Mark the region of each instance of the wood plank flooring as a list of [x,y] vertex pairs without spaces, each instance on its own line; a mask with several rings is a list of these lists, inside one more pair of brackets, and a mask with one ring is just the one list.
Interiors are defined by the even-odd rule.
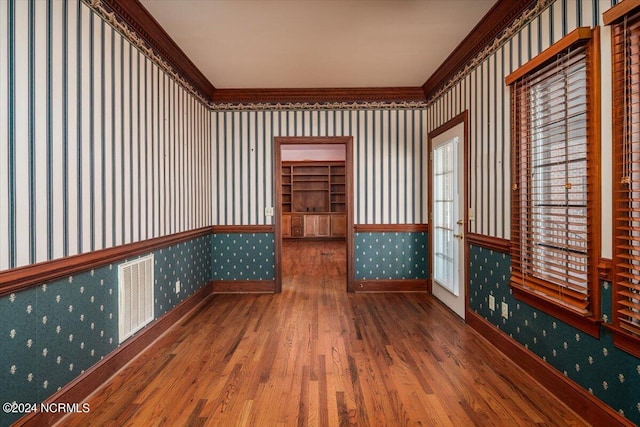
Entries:
[[89,414],[74,414],[60,421],[63,426],[101,425],[106,426],[181,426],[528,426],[532,425],[581,426],[586,423],[497,351],[433,298],[424,294],[347,294],[344,242],[295,242],[283,244],[283,293],[276,295],[215,295],[158,340],[144,353],[124,368],[86,401],[92,406]]

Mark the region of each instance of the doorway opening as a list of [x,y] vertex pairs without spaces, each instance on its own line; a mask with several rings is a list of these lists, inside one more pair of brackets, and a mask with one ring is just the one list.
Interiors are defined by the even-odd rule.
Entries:
[[429,157],[430,161],[429,174],[429,233],[431,244],[430,265],[432,294],[464,320],[466,316],[467,304],[466,274],[467,252],[465,241],[468,228],[468,214],[466,206],[467,194],[466,178],[467,116],[465,112],[429,134]]
[[298,244],[306,242],[312,243],[326,240],[343,241],[346,246],[346,290],[353,292],[353,180],[352,137],[276,137],[274,158],[275,162],[275,204],[274,208],[275,232],[275,284],[276,292],[282,292],[283,254],[283,245],[289,242]]

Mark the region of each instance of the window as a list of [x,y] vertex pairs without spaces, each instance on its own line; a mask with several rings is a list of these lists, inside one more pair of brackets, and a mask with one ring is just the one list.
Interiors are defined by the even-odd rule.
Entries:
[[592,334],[597,334],[599,329],[594,321],[583,324],[585,318],[595,319],[598,309],[598,276],[596,268],[599,250],[599,196],[596,186],[598,143],[594,128],[596,97],[593,88],[597,87],[593,74],[596,58],[591,29],[579,28],[507,77],[512,92],[512,227],[511,231],[512,259],[512,285],[515,296]]
[[[612,312],[612,323],[614,330],[614,341],[616,345],[640,357],[640,9],[636,2],[636,9],[615,18],[616,22],[612,27],[613,81],[614,167],[614,196],[614,256]],[[615,12],[615,7],[605,14],[606,23],[611,20],[611,12]]]

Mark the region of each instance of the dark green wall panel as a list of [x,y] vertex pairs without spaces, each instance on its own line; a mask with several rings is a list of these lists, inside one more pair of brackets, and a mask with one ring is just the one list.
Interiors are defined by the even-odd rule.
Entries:
[[212,253],[211,276],[213,280],[224,281],[274,280],[275,272],[274,233],[217,233],[212,235],[211,240]]
[[[517,300],[512,296],[509,284],[511,259],[509,255],[472,245],[469,252],[469,287],[470,297],[469,308],[483,317],[566,376],[616,410],[621,412],[636,424],[640,424],[640,360],[614,347],[611,336],[606,329],[602,328],[599,340],[574,328],[545,313]],[[610,308],[610,285],[606,282],[602,282],[603,304]],[[509,305],[509,319],[502,319],[498,305],[504,301]],[[494,295],[497,308],[494,312],[488,309],[488,295]]]
[[[37,403],[43,401],[118,347],[118,264],[111,264],[0,298],[0,394],[0,402]],[[154,251],[155,305],[154,318],[162,316],[188,297],[209,283],[211,270],[211,236],[207,235]],[[19,418],[20,414],[7,414],[3,412],[0,416],[0,425],[7,425]],[[178,278],[181,282],[181,293],[175,294],[175,282]],[[135,257],[121,262],[139,258]]]
[[427,279],[427,232],[361,232],[354,235],[355,280],[382,280]]

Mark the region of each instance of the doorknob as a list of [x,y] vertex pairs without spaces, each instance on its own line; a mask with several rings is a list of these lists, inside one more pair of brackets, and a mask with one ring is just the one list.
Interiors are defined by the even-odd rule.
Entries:
[[457,221],[458,226],[459,225],[463,225],[464,224],[464,220],[461,219]]
[[458,239],[462,240],[464,237],[464,235],[462,234],[454,234],[453,236]]

